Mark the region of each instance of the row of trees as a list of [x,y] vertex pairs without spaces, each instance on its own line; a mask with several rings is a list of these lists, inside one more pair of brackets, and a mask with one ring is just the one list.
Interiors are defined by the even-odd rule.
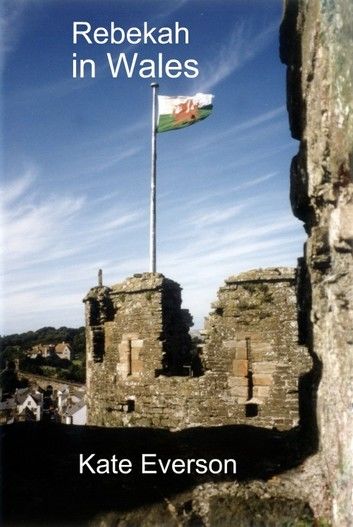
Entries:
[[[12,362],[18,358],[21,370],[41,375],[45,375],[78,382],[85,383],[85,327],[75,328],[62,327],[58,329],[51,327],[45,327],[35,331],[30,331],[25,333],[9,335],[0,337],[0,370],[4,369],[7,361]],[[38,344],[56,344],[64,341],[68,343],[72,346],[74,360],[71,362],[67,360],[56,357],[38,357],[34,359],[29,358],[25,351]]]
[[56,344],[63,341],[68,342],[72,345],[75,350],[75,353],[80,354],[84,354],[85,348],[85,327],[73,328],[61,327],[57,329],[53,327],[44,327],[36,331],[31,331],[19,334],[13,334],[0,337],[0,345],[1,349],[8,346],[18,346],[23,349],[28,349],[37,344]]

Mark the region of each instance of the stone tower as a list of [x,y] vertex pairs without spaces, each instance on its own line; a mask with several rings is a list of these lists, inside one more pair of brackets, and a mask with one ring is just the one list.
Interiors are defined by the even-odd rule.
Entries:
[[204,364],[208,370],[215,371],[226,380],[230,394],[234,397],[236,422],[244,422],[258,426],[274,426],[279,429],[286,429],[297,424],[299,417],[299,380],[313,365],[306,348],[298,344],[298,311],[296,289],[296,271],[291,268],[271,268],[253,270],[229,277],[218,293],[218,299],[213,305],[213,310],[206,324],[206,342],[204,352]]
[[175,282],[166,278],[161,274],[143,273],[134,276],[110,288],[102,285],[101,280],[98,286],[91,289],[84,300],[86,307],[87,375],[88,420],[90,424],[118,426],[127,423],[126,414],[139,409],[140,402],[144,400],[146,385],[151,385],[158,376],[182,375],[188,372],[191,362],[189,329],[192,324],[192,320],[187,310],[181,309],[181,287]]

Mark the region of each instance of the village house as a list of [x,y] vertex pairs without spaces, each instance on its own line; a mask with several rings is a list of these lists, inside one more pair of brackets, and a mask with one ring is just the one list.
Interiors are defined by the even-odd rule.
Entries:
[[[37,376],[32,376],[23,372],[19,372],[19,359],[12,361],[7,361],[5,369],[0,374],[2,381],[0,388],[0,424],[9,424],[20,421],[29,421],[52,420],[68,424],[86,424],[86,412],[85,401],[86,389],[84,385],[68,383],[53,379],[48,385],[48,378]],[[63,354],[67,354],[67,346],[71,352],[71,348],[64,341],[59,351],[63,350]],[[29,386],[18,388],[20,381],[26,381]],[[45,347],[41,346],[41,352]]]
[[43,394],[36,390],[28,388],[16,389],[16,390],[13,396],[8,398],[0,403],[0,420],[1,424],[10,424],[16,421],[40,421],[43,414]]
[[86,425],[87,419],[87,406],[83,398],[79,400],[79,401],[75,403],[68,406],[63,416],[63,421],[65,424],[80,425]]
[[57,356],[61,359],[66,359],[70,361],[72,360],[72,349],[69,343],[63,342],[56,345],[55,348],[55,352]]
[[40,344],[33,346],[29,350],[25,351],[29,358],[34,359],[38,357],[48,358],[48,357],[52,356],[55,351],[55,346],[52,344]]
[[56,406],[57,414],[59,416],[60,422],[67,424],[77,424],[82,425],[86,424],[86,413],[85,390],[74,389],[68,385],[63,385],[61,388],[56,390],[54,401]]
[[61,359],[65,359],[71,361],[73,356],[71,345],[64,341],[57,344],[38,344],[33,346],[25,352],[29,358],[34,359],[38,357],[46,358],[55,357],[55,356]]
[[43,408],[43,394],[36,390],[37,391],[30,390],[28,387],[23,389],[17,389],[15,393],[14,398],[16,404],[17,410],[18,420],[25,420],[23,421],[31,420],[40,421],[42,416]]
[[65,384],[61,389],[57,389],[55,395],[56,407],[59,415],[62,415],[66,407],[69,403],[70,398],[70,394],[69,387]]

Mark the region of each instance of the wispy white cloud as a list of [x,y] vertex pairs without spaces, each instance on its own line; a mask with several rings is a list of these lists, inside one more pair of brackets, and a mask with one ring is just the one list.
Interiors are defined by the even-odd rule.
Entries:
[[88,168],[81,173],[88,174],[94,173],[95,174],[104,170],[111,168],[122,161],[128,159],[137,155],[142,149],[142,147],[132,147],[128,148],[123,148],[120,152],[116,153],[109,153],[109,154],[105,151],[99,154],[94,154],[90,160],[88,157],[87,162]]
[[[42,163],[53,164],[46,180],[34,166],[28,166],[21,177],[16,179],[2,191],[3,236],[5,240],[4,286],[7,332],[35,328],[45,325],[75,325],[83,322],[83,308],[81,300],[88,288],[95,284],[97,269],[103,267],[105,284],[117,283],[135,272],[147,271],[148,265],[148,220],[147,201],[141,189],[134,193],[132,180],[123,176],[135,165],[134,181],[138,181],[148,155],[147,134],[140,133],[151,126],[147,105],[142,104],[135,121],[128,123],[128,115],[107,125],[97,117],[96,126],[87,127],[73,115],[72,124],[82,127],[82,131],[73,142],[66,135],[61,146],[59,162],[50,141],[32,154],[40,158],[40,152],[46,152]],[[238,123],[233,113],[222,117],[222,127],[217,125],[205,135],[201,133],[182,148],[190,161],[184,174],[174,183],[180,161],[180,148],[166,148],[159,160],[159,169],[164,162],[168,177],[159,185],[168,192],[158,194],[158,270],[181,283],[185,304],[199,321],[207,314],[219,288],[227,276],[252,267],[286,264],[294,265],[304,236],[295,220],[290,216],[288,204],[283,206],[286,196],[275,189],[274,181],[279,175],[279,164],[261,163],[266,158],[274,161],[279,152],[289,147],[286,136],[277,133],[285,119],[285,107],[274,101],[272,109],[253,115],[251,101],[244,121]],[[206,91],[213,89],[263,50],[274,36],[277,27],[270,26],[255,35],[248,24],[238,24],[225,41],[214,44],[210,61],[203,64],[200,77],[195,80],[195,89]],[[90,80],[53,79],[47,86],[42,83],[9,95],[13,104],[39,96],[40,105],[53,104],[52,100],[96,84]],[[174,13],[191,0],[181,0],[175,3],[159,1],[160,9],[154,25],[163,25],[161,19],[175,19]],[[19,7],[17,14],[19,32],[25,15],[24,6],[35,0],[14,0],[13,5]],[[203,154],[199,172],[190,185],[188,180],[202,147]],[[49,177],[58,190],[58,181],[66,183],[55,193],[41,194],[48,186]],[[108,77],[107,67],[98,70],[98,79]],[[222,158],[222,162],[208,162],[217,152]],[[9,52],[17,45],[9,40]],[[239,147],[233,156],[234,139]]]
[[[135,225],[141,220],[139,212],[123,210],[116,205],[99,213],[84,216],[86,201],[77,195],[72,201],[62,196],[55,197],[61,204],[51,220],[49,212],[56,202],[49,197],[44,205],[37,202],[36,213],[28,205],[20,207],[21,193],[17,192],[18,199],[12,201],[12,215],[7,219],[13,224],[8,235],[18,240],[12,248],[12,258],[6,265],[6,315],[5,320],[7,331],[16,331],[20,320],[20,327],[30,329],[46,324],[83,324],[83,310],[81,301],[87,289],[94,284],[97,268],[104,268],[105,283],[114,283],[133,273],[147,270],[147,255],[141,254],[140,241],[128,256],[112,246],[111,256],[101,257],[97,247],[103,236],[113,233],[113,238],[107,238],[105,244],[114,239],[119,247],[119,230]],[[276,200],[273,194],[263,192],[245,199],[240,184],[237,199],[227,197],[227,203],[219,207],[214,202],[202,201],[196,207],[186,207],[187,213],[180,217],[179,205],[171,206],[169,213],[181,219],[169,226],[168,231],[159,235],[158,269],[166,275],[180,282],[184,289],[184,305],[192,311],[198,326],[202,325],[202,318],[210,311],[210,304],[216,297],[216,292],[227,276],[248,268],[271,265],[294,265],[303,238],[294,219],[284,210],[273,211],[270,204]],[[243,183],[243,185],[260,185],[273,176],[271,172]],[[22,181],[17,182],[17,188],[25,188],[23,195],[29,196],[29,189],[24,175]],[[254,218],[247,215],[257,208],[258,212]],[[19,258],[23,265],[11,267]],[[62,250],[63,258],[59,264],[57,260]]]
[[25,23],[25,17],[28,10],[43,3],[43,0],[2,0],[0,8],[0,71],[2,71],[5,65],[7,59],[11,52],[15,50],[22,33]]
[[36,177],[37,173],[36,169],[33,167],[28,167],[22,176],[18,178],[10,183],[4,188],[0,190],[0,203],[4,206],[10,205],[14,201],[15,201],[24,195],[27,190],[31,187]]
[[22,329],[32,322],[32,327],[38,327],[38,322],[56,324],[63,321],[62,316],[73,321],[82,310],[81,300],[88,288],[94,284],[94,277],[98,268],[114,269],[114,275],[121,265],[126,268],[127,263],[100,256],[97,249],[103,241],[108,248],[114,240],[117,244],[129,230],[138,229],[143,223],[143,212],[131,203],[130,209],[113,202],[102,210],[91,208],[91,203],[82,195],[67,195],[63,192],[46,195],[44,199],[36,188],[35,172],[28,168],[23,175],[1,189],[1,196],[7,198],[3,200],[1,233],[3,240],[4,253],[2,257],[2,284],[1,291],[4,297],[0,302],[6,309],[4,314],[7,331],[16,331],[16,326]]
[[25,171],[24,175],[18,178],[12,183],[1,190],[1,195],[5,197],[2,210],[2,233],[5,248],[4,261],[5,270],[25,268],[38,263],[67,257],[78,254],[105,234],[113,230],[117,231],[127,226],[131,226],[141,219],[141,212],[134,210],[130,210],[114,204],[100,212],[90,213],[90,205],[83,195],[71,196],[63,194],[54,194],[41,198],[37,195],[34,184],[35,180],[29,171]]
[[[93,233],[97,232],[101,235],[108,231],[114,230],[123,226],[130,225],[141,218],[140,212],[134,212],[123,214],[122,215],[120,210],[120,215],[112,219],[101,219],[95,227]],[[109,216],[111,217],[112,215],[110,212]]]
[[242,183],[231,188],[231,192],[234,192],[252,187],[269,180],[275,177],[278,173],[279,172],[270,172],[272,173],[265,174],[261,176],[245,181]]
[[[246,213],[240,221],[234,218],[233,221],[227,221],[222,224],[215,225],[213,229],[205,224],[195,225],[194,232],[187,228],[189,224],[187,218],[184,225],[182,221],[178,226],[177,232],[184,231],[183,248],[176,251],[172,260],[193,262],[197,258],[210,260],[219,259],[220,255],[225,256],[226,252],[232,256],[235,249],[239,250],[240,245],[245,246],[251,239],[256,240],[272,240],[277,233],[289,232],[296,229],[295,220],[287,214],[275,215],[266,213],[262,210],[258,217],[252,218],[250,223]],[[257,202],[260,203],[260,197]]]
[[260,114],[245,121],[234,124],[218,132],[208,134],[207,138],[198,141],[194,141],[188,150],[194,151],[208,147],[213,144],[218,144],[221,140],[223,144],[227,137],[235,141],[239,136],[246,141],[247,137],[243,133],[247,131],[247,132],[251,133],[251,137],[254,141],[254,132],[258,135],[266,134],[268,136],[272,130],[267,126],[272,126],[272,122],[278,122],[278,119],[285,119],[285,108],[283,104],[281,106]]
[[265,122],[270,121],[280,116],[284,116],[285,111],[285,107],[286,106],[282,105],[278,107],[266,112],[260,114],[252,118],[237,124],[228,129],[225,133],[228,135],[235,133],[242,132],[264,124]]
[[[157,15],[155,19],[168,18],[177,11],[181,9],[189,0],[177,0],[179,1],[174,0],[173,2],[168,4],[166,3],[164,4],[168,7],[166,9],[160,8]],[[160,6],[163,4],[161,3],[158,5]]]
[[243,209],[244,211],[245,205],[241,204],[236,206],[224,207],[221,209],[213,207],[213,210],[202,211],[195,214],[190,217],[186,222],[187,224],[196,226],[199,228],[210,227],[208,226],[226,222],[231,219],[240,214]]
[[202,66],[201,74],[195,82],[195,89],[205,91],[210,90],[224,80],[235,71],[256,56],[270,42],[278,28],[277,24],[270,25],[265,29],[255,35],[249,25],[244,22],[238,22],[230,35],[226,43],[221,46],[217,53],[214,53],[212,60]]
[[117,144],[117,141],[122,138],[126,138],[126,136],[134,135],[141,132],[143,129],[150,128],[150,114],[145,113],[140,119],[132,122],[123,127],[120,122],[114,127],[110,129],[103,134],[100,134],[92,138],[87,139],[83,137],[81,140],[79,147],[82,150],[89,148],[91,149],[96,148],[100,148],[105,145],[110,144]]
[[304,238],[295,221],[290,215],[283,212],[277,214],[267,215],[260,211],[257,217],[248,217],[245,212],[242,218],[237,217],[232,221],[227,221],[219,225],[190,232],[178,243],[178,247],[160,251],[159,269],[181,283],[183,287],[183,296],[184,306],[188,308],[195,317],[197,327],[203,327],[203,317],[209,313],[211,304],[216,298],[216,293],[228,276],[253,268],[283,265],[295,266],[297,257],[301,254],[301,248]]
[[72,220],[72,219],[82,207],[84,201],[83,198],[75,198],[65,197],[60,199],[50,198],[44,202],[37,205],[20,205],[3,212],[4,218],[3,233],[6,250],[6,259],[11,261],[24,258],[34,254],[38,254],[51,248],[57,251],[58,247],[56,238],[58,231],[62,233],[64,229]]
[[254,165],[259,162],[272,157],[280,153],[293,147],[293,141],[289,141],[283,144],[279,143],[271,148],[258,148],[249,154],[246,154],[240,157],[235,161],[223,166],[221,170],[227,171],[232,169]]
[[26,8],[26,4],[25,0],[4,0],[0,13],[0,52],[3,61],[6,55],[15,47],[18,37],[22,28],[22,19]]
[[[171,207],[175,208],[182,205],[182,208],[192,210],[196,207],[198,207],[203,203],[227,196],[231,198],[234,193],[262,184],[262,183],[272,179],[278,175],[277,170],[260,176],[253,177],[247,173],[246,178],[240,183],[236,185],[222,185],[222,187],[217,189],[214,185],[208,187],[204,187],[202,192],[186,200],[184,196],[178,200],[170,193],[163,198],[159,197],[159,202],[165,207]],[[250,206],[249,200],[245,206]]]
[[[210,310],[210,305],[216,298],[217,291],[228,276],[253,268],[284,265],[295,266],[297,257],[301,254],[305,234],[296,220],[290,214],[286,194],[280,193],[276,188],[272,190],[266,186],[266,182],[277,176],[278,172],[272,172],[254,177],[218,190],[210,188],[182,203],[173,204],[172,200],[168,203],[170,216],[179,218],[168,229],[161,234],[158,266],[160,271],[182,284],[184,306],[189,309],[194,316],[198,327],[202,327],[204,317]],[[255,191],[249,192],[253,187]]]

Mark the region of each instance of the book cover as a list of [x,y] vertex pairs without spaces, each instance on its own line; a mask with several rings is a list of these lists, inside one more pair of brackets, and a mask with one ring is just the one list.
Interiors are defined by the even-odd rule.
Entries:
[[353,369],[351,349],[352,163],[352,7],[348,0],[340,0],[334,5],[322,1],[198,0],[3,0],[1,7],[2,43],[2,161],[1,204],[3,253],[0,401],[2,471],[1,492],[3,525],[14,526],[217,526],[350,525],[352,480],[351,382]]

